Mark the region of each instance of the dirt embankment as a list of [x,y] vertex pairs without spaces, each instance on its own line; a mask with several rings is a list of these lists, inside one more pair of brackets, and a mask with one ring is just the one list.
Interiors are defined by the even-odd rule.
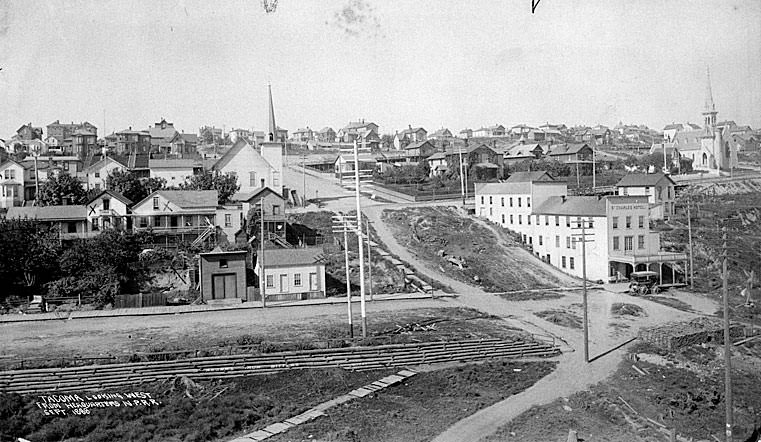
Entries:
[[488,292],[502,292],[525,289],[558,287],[575,283],[573,278],[560,274],[517,245],[507,233],[478,220],[462,216],[453,209],[445,207],[412,207],[399,210],[386,210],[382,218],[394,231],[396,239],[420,258],[430,263],[432,268],[438,268],[441,272],[461,281],[476,285]]

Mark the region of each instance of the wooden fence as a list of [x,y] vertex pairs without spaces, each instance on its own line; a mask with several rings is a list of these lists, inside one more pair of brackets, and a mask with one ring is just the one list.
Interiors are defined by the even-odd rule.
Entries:
[[147,293],[145,294],[141,293],[139,294],[117,295],[114,300],[114,309],[127,308],[136,308],[156,306],[165,306],[167,299],[170,295],[166,293]]

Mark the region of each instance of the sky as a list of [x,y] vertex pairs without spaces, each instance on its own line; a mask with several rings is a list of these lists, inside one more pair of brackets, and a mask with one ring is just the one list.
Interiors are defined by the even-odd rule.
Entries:
[[130,127],[145,129],[163,117],[185,132],[197,132],[200,126],[265,129],[267,122],[267,84],[272,84],[277,124],[292,131],[302,127],[338,129],[359,118],[379,124],[381,133],[393,133],[410,125],[425,127],[430,133],[444,126],[454,131],[491,125],[558,123],[614,126],[620,121],[661,129],[670,122],[702,122],[708,67],[718,117],[761,128],[761,1],[753,0],[541,0],[533,14],[530,0],[473,1],[431,0],[279,0],[275,12],[265,13],[261,0],[140,0],[0,0],[0,138],[10,138],[23,123],[45,126],[54,121],[89,121],[108,133]]

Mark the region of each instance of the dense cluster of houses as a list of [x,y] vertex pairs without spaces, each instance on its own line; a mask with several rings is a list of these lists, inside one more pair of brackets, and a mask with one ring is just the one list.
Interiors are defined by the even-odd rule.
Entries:
[[[97,145],[97,128],[88,123],[61,125],[57,122],[48,127],[49,138],[63,140],[57,145],[41,141],[42,130],[29,124],[19,129],[19,138],[24,141],[5,154],[0,164],[0,216],[9,219],[33,219],[56,228],[61,242],[92,238],[107,229],[135,232],[151,230],[155,247],[175,248],[180,244],[191,244],[211,251],[200,255],[200,286],[203,299],[248,299],[246,271],[254,261],[245,251],[245,246],[259,235],[259,230],[248,225],[254,217],[262,220],[265,242],[268,248],[263,273],[257,259],[257,273],[263,276],[270,299],[295,299],[325,296],[324,264],[320,263],[318,253],[310,249],[295,249],[286,239],[286,206],[295,195],[288,193],[282,183],[284,138],[280,128],[276,126],[270,91],[270,130],[264,140],[251,142],[248,133],[238,132],[232,145],[218,155],[205,156],[196,151],[199,136],[188,136],[177,131],[172,124],[163,119],[147,131],[123,131],[105,137],[105,144]],[[64,172],[79,179],[90,196],[86,203],[43,206],[33,204],[37,190],[47,179]],[[138,178],[160,178],[166,180],[167,188],[153,191],[140,201],[132,201],[107,185],[109,175],[116,171],[129,172]],[[209,172],[235,176],[240,187],[237,193],[221,202],[217,190],[179,190],[192,176]],[[219,246],[231,245],[241,251],[223,251]],[[91,135],[81,142],[77,135],[86,131]]]

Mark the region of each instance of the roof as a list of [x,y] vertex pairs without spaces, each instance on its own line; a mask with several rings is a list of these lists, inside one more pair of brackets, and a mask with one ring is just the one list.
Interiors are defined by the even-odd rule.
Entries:
[[553,196],[550,197],[538,207],[534,209],[533,213],[538,214],[557,215],[580,216],[606,216],[606,200],[598,198],[597,196],[571,196],[567,197]]
[[152,169],[157,168],[163,168],[186,169],[192,169],[195,165],[195,160],[191,159],[149,159],[148,163],[148,167]]
[[531,186],[530,182],[503,182],[501,183],[475,183],[475,188],[476,194],[531,194]]
[[251,149],[257,162],[261,162],[271,168],[272,167],[263,156],[244,139],[241,138],[236,141],[232,148],[231,148],[212,166],[216,170],[220,170],[232,161],[235,156],[245,148],[247,147]]
[[161,196],[179,207],[184,209],[203,208],[216,207],[218,203],[218,192],[215,190],[159,190],[153,192],[134,206],[138,206],[149,200],[155,196]]
[[84,169],[87,171],[100,168],[104,165],[109,162],[115,162],[122,166],[126,168],[127,164],[128,158],[121,156],[107,156],[99,159]]
[[588,144],[584,143],[575,143],[573,144],[558,144],[549,146],[549,151],[548,155],[554,156],[570,154],[574,154],[577,153],[585,147],[589,148]]
[[452,136],[452,134],[450,130],[446,128],[442,128],[442,129],[437,130],[430,136],[433,137]]
[[68,221],[85,220],[87,213],[87,207],[83,205],[69,205],[65,206],[49,206],[17,207],[9,207],[6,218],[22,218],[37,219],[43,221]]
[[553,177],[549,173],[545,171],[528,171],[526,172],[514,172],[508,177],[506,181],[507,183],[522,182],[547,181],[555,181]]
[[334,130],[330,127],[325,127],[319,131],[318,134],[322,134],[327,133],[333,131],[334,133]]
[[12,159],[8,158],[6,160],[1,163],[0,164],[0,169],[2,169],[7,165],[5,164],[11,163],[23,168],[26,168],[22,164]]
[[180,135],[185,142],[194,143],[198,143],[198,136],[197,134],[189,133],[184,133]]
[[267,191],[273,194],[279,198],[283,199],[282,195],[278,194],[277,192],[272,189],[268,187],[262,187],[264,188],[259,188],[254,191],[250,192],[238,192],[233,195],[229,200],[234,201],[249,202],[253,198],[265,191]]
[[435,149],[435,145],[433,145],[430,141],[426,140],[427,141],[422,141],[411,143],[404,148],[406,150],[418,149],[423,146],[423,145],[428,144],[432,147],[431,148]]
[[170,139],[174,137],[178,131],[175,129],[171,123],[167,123],[166,128],[163,129],[159,126],[150,127],[148,132],[152,138],[157,138]]
[[447,155],[447,153],[445,152],[436,152],[428,157],[427,160],[429,160],[446,159]]
[[209,256],[232,255],[240,255],[240,254],[244,255],[248,254],[246,250],[236,250],[224,251],[218,246],[211,251],[203,253],[199,253],[200,256]]
[[673,186],[675,183],[671,178],[661,172],[649,174],[640,173],[628,174],[621,178],[621,180],[615,185],[618,187],[639,187],[646,186],[650,187],[656,185],[664,179],[668,180]]
[[125,205],[129,206],[133,204],[133,202],[120,193],[112,190],[104,190],[91,199],[89,199],[88,204],[100,198],[105,194],[124,203]]
[[319,256],[322,252],[322,248],[304,248],[300,249],[266,249],[264,252],[264,263],[265,267],[287,266],[308,265],[312,265],[318,261]]

